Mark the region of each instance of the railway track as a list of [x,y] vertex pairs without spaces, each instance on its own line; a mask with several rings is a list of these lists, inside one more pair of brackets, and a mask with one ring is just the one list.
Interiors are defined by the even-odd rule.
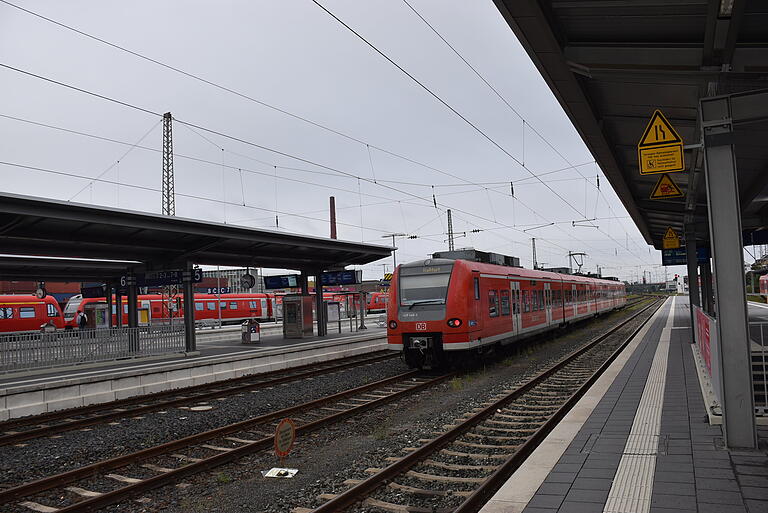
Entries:
[[295,420],[297,434],[301,435],[424,390],[448,379],[453,373],[426,378],[418,371],[410,371],[402,374],[295,406],[287,408],[125,455],[85,466],[66,472],[0,491],[0,504],[17,504],[19,511],[59,512],[64,513],[93,511],[138,495],[145,491],[178,481],[184,477],[198,473],[272,447],[275,427],[281,419],[290,416]]
[[57,435],[63,432],[141,415],[147,413],[220,398],[244,392],[267,388],[290,382],[333,373],[356,367],[373,364],[398,357],[390,351],[383,350],[361,356],[356,356],[281,370],[168,391],[74,409],[65,410],[11,420],[0,423],[0,445],[14,444],[40,437]]
[[[315,509],[297,508],[294,513],[337,513],[361,504],[366,512],[377,511],[419,513],[467,513],[477,511],[522,463],[626,346],[664,302],[657,300],[515,389],[504,392],[485,405],[457,420],[433,439],[419,441],[425,444],[417,448],[406,448],[407,456],[387,458],[391,465],[366,470],[372,475],[367,479],[345,481],[350,488],[339,494],[323,494],[318,498],[328,501]],[[638,325],[631,324],[639,317],[643,321]]]

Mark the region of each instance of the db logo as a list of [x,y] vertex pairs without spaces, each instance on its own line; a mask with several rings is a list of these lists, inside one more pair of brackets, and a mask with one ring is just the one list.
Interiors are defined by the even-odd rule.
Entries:
[[427,324],[424,322],[419,322],[415,324],[415,329],[418,331],[426,331],[427,329]]

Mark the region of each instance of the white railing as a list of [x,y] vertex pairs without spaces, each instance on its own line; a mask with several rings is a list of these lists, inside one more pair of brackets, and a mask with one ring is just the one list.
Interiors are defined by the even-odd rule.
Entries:
[[131,328],[112,328],[43,332],[21,332],[0,335],[0,372],[6,372],[58,366],[182,352],[185,350],[185,332],[183,324],[176,325],[160,325]]

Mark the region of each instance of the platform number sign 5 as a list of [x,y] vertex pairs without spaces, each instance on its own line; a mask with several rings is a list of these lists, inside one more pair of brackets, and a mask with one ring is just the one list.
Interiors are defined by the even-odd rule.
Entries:
[[417,322],[415,325],[415,329],[418,331],[426,331],[427,329],[427,324],[424,322]]

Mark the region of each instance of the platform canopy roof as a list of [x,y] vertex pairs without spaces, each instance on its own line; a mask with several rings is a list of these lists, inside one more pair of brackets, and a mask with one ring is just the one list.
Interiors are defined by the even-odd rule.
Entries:
[[[647,242],[660,249],[664,232],[670,226],[682,234],[684,221],[697,224],[697,238],[708,238],[706,202],[701,149],[691,147],[700,143],[701,133],[698,117],[699,98],[768,88],[768,3],[737,0],[494,0],[503,17],[521,42],[606,175]],[[664,113],[689,148],[685,151],[686,171],[672,175],[687,196],[678,200],[652,200],[648,198],[660,175],[639,175],[636,145],[656,108]],[[746,233],[768,226],[768,122],[758,121],[736,128],[736,150],[744,229]]]
[[[320,270],[337,269],[350,264],[364,264],[389,256],[392,248],[386,246],[366,244],[166,216],[9,194],[0,194],[0,253],[0,277],[13,275],[26,269],[30,278],[52,276],[60,278],[70,272],[75,279],[98,272],[105,277],[115,276],[117,271],[132,268],[136,270],[178,268],[188,262],[197,264],[283,268],[315,272]],[[36,256],[41,258],[17,258],[21,255]],[[60,257],[53,260],[42,257]]]

